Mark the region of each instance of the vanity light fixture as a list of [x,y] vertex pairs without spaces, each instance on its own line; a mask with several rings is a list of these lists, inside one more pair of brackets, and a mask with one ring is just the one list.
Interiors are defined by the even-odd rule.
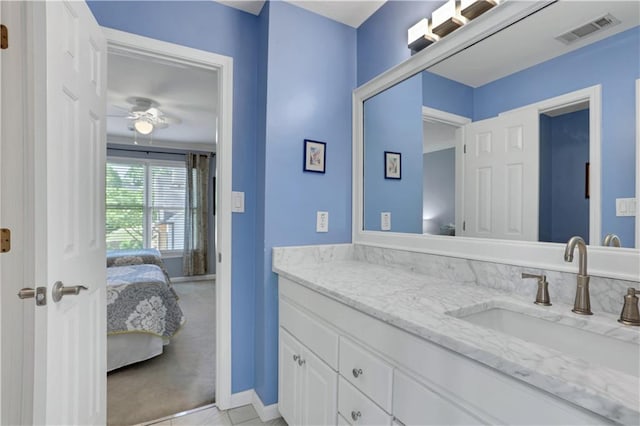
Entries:
[[432,33],[430,29],[430,23],[428,19],[424,18],[416,24],[408,29],[408,48],[412,50],[414,53],[423,49],[441,38],[437,35]]
[[500,1],[498,0],[460,0],[460,14],[469,20],[474,19],[492,8]]
[[460,14],[460,0],[449,0],[443,5],[434,11],[431,16],[432,32],[440,37],[444,37],[455,30],[468,22],[467,18],[466,18]]
[[148,135],[152,133],[154,129],[154,125],[150,122],[142,118],[137,120],[134,123],[134,127],[137,132],[143,135]]

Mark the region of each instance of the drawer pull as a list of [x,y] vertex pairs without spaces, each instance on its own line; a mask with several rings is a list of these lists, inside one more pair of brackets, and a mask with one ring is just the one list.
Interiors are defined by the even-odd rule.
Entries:
[[357,378],[364,373],[362,369],[358,369],[354,368],[352,371],[353,376],[356,378]]
[[357,421],[361,416],[361,412],[359,411],[353,411],[351,412],[351,416],[353,420],[353,421]]

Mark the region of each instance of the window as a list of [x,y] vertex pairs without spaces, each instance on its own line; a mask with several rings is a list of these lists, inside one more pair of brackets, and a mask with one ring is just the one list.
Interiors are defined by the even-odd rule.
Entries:
[[107,249],[158,248],[162,253],[183,251],[185,207],[186,167],[184,163],[177,161],[108,159],[107,163],[106,178],[106,233]]

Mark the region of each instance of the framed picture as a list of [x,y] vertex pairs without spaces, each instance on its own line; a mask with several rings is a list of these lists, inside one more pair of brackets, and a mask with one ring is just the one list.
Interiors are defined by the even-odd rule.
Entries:
[[303,170],[308,172],[325,173],[326,151],[326,143],[304,139],[304,165]]
[[385,179],[401,179],[401,153],[385,151],[384,154],[384,159],[385,173],[384,175]]

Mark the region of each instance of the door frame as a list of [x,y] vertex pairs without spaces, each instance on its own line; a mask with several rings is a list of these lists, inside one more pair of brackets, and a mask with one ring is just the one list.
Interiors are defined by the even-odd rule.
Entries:
[[466,125],[472,122],[470,118],[429,107],[423,105],[422,110],[423,124],[427,121],[434,121],[446,124],[457,128],[455,152],[455,200],[454,205],[456,230],[462,230],[464,206],[464,146],[464,129]]
[[205,69],[216,70],[219,74],[220,114],[218,140],[216,151],[217,162],[216,167],[216,205],[216,286],[216,370],[215,403],[220,409],[231,408],[231,370],[232,366],[231,349],[231,267],[232,257],[231,253],[232,241],[231,199],[232,183],[232,132],[233,92],[233,58],[108,28],[102,28],[107,41],[107,52],[115,48],[142,55],[167,60]]
[[[14,219],[12,229],[12,244],[11,261],[13,269],[8,282],[1,283],[0,300],[0,333],[11,343],[22,347],[22,364],[12,364],[12,380],[16,380],[21,384],[17,390],[21,403],[19,407],[12,405],[11,410],[19,410],[23,423],[28,424],[33,422],[34,356],[34,330],[34,319],[35,303],[31,300],[19,301],[15,292],[21,287],[36,287],[34,271],[27,266],[34,261],[34,236],[33,193],[34,189],[33,166],[30,156],[33,152],[33,137],[32,114],[35,97],[33,87],[29,84],[33,79],[33,58],[30,52],[33,45],[33,36],[28,30],[31,20],[30,12],[31,8],[27,3],[15,2],[8,2],[0,5],[1,22],[9,27],[10,45],[13,62],[8,62],[5,53],[0,53],[0,134],[4,131],[6,138],[0,138],[0,156],[6,154],[5,146],[12,145],[12,155],[8,160],[21,169],[21,176],[11,175],[11,179],[21,179],[23,184],[8,186],[8,191],[3,192],[0,183],[0,202]],[[8,329],[2,329],[2,312],[6,303],[17,302],[23,304],[22,315],[3,325]],[[7,348],[3,348],[0,339],[0,376],[4,382],[10,378],[6,371],[2,371],[2,357],[7,355]],[[0,386],[0,419],[7,415],[8,408],[3,406],[2,386]],[[2,94],[2,85],[6,79],[11,82],[10,94]],[[0,271],[8,260],[3,254],[0,258]],[[7,227],[6,217],[0,215],[0,226]],[[16,196],[15,191],[22,192],[21,196]],[[9,99],[9,105],[2,102]]]
[[636,168],[635,175],[636,173],[635,198],[636,207],[635,220],[635,248],[640,250],[640,79],[636,79],[636,84]]

